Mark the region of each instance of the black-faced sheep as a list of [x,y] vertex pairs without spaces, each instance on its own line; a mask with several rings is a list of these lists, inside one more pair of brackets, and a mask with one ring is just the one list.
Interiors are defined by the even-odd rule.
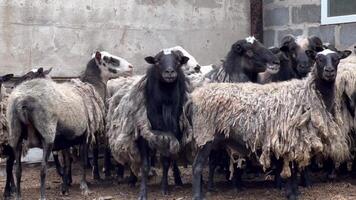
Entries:
[[213,78],[213,82],[257,82],[258,74],[267,70],[272,71],[270,72],[274,73],[278,72],[279,68],[279,60],[270,50],[265,47],[258,41],[253,37],[249,37],[243,40],[239,40],[233,44],[223,63],[222,67],[214,74]]
[[149,154],[150,150],[156,149],[159,152],[162,159],[163,172],[162,181],[162,192],[166,195],[168,187],[167,175],[171,160],[171,156],[179,152],[180,148],[180,143],[183,138],[184,131],[181,128],[180,121],[183,105],[187,98],[188,85],[181,67],[187,62],[189,58],[181,55],[179,52],[166,50],[161,52],[154,57],[147,57],[145,60],[151,65],[146,74],[121,100],[112,117],[113,120],[109,128],[108,135],[111,150],[115,159],[122,164],[129,164],[133,172],[137,175],[141,171],[142,181],[141,179],[140,199],[147,199],[147,175],[150,167]]
[[351,51],[335,52],[328,50],[316,54],[316,64],[313,72],[304,80],[294,80],[286,82],[258,85],[250,83],[236,84],[228,83],[210,84],[197,89],[192,93],[192,101],[186,105],[187,114],[192,120],[194,141],[199,149],[193,165],[193,199],[203,199],[201,177],[203,168],[212,148],[217,145],[224,145],[235,150],[245,156],[256,156],[263,168],[269,168],[271,163],[271,156],[283,159],[283,169],[281,173],[282,177],[291,177],[287,193],[290,199],[296,198],[297,188],[291,185],[295,185],[296,169],[308,166],[311,156],[318,155],[326,158],[331,157],[336,163],[347,159],[349,155],[348,137],[340,137],[342,131],[340,118],[335,118],[335,112],[334,98],[335,90],[334,85],[338,62],[349,55]]
[[[22,141],[26,140],[29,147],[38,147],[43,148],[43,156],[41,174],[41,199],[45,199],[45,183],[47,167],[47,162],[51,151],[69,148],[71,145],[81,144],[81,156],[83,163],[83,176],[80,184],[84,194],[88,192],[85,169],[87,165],[87,152],[88,144],[94,142],[99,133],[104,132],[104,121],[105,113],[104,98],[106,94],[106,83],[109,78],[118,76],[124,73],[128,73],[132,70],[132,66],[120,65],[119,58],[106,52],[96,52],[92,59],[88,63],[86,69],[80,79],[74,79],[68,83],[59,84],[49,79],[39,79],[27,81],[21,84],[14,89],[9,98],[9,102],[7,108],[7,117],[9,124],[9,144],[14,149],[16,162],[16,173],[17,185],[16,192],[17,198],[21,198],[21,163]],[[65,172],[63,178],[64,187],[67,187],[67,173]]]
[[268,71],[259,74],[259,83],[265,84],[266,83],[283,81],[293,79],[298,79],[305,78],[310,71],[315,61],[312,55],[312,51],[319,52],[323,50],[324,48],[323,44],[320,38],[315,36],[308,37],[302,36],[295,37],[291,35],[284,36],[282,39],[280,48],[273,48],[272,51],[276,54],[280,61],[280,69],[278,73],[272,73]]

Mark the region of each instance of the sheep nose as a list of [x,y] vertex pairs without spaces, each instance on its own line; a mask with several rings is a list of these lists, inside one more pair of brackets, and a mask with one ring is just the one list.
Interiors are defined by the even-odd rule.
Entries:
[[175,72],[173,68],[169,68],[164,71],[168,74],[173,74]]
[[131,65],[129,65],[128,68],[133,69],[133,66]]
[[332,67],[326,67],[325,70],[326,72],[331,73],[335,72],[335,69]]

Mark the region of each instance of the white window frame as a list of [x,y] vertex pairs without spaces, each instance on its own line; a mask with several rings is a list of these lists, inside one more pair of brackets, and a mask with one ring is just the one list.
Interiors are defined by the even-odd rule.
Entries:
[[348,23],[352,22],[356,22],[356,14],[350,15],[339,16],[329,17],[328,14],[328,0],[321,0],[321,23],[322,25],[333,24]]

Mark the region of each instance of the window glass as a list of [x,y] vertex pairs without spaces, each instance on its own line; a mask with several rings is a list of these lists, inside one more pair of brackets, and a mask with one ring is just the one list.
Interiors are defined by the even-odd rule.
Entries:
[[356,14],[356,0],[329,0],[328,3],[329,3],[328,10],[328,17],[338,16],[351,15]]

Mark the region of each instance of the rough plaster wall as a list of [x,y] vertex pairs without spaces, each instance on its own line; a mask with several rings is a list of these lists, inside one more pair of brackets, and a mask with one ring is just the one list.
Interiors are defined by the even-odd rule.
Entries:
[[338,48],[343,49],[347,48],[352,49],[356,41],[356,36],[355,32],[356,28],[356,23],[347,23],[331,25],[320,25],[321,17],[321,0],[315,0],[263,0],[264,4],[264,41],[267,46],[279,45],[281,38],[287,34],[300,35],[317,35],[325,42],[335,44]]
[[52,76],[77,76],[83,69],[93,51],[97,50],[106,50],[126,59],[134,65],[137,73],[143,73],[145,69],[144,56],[154,54],[163,48],[177,45],[181,45],[194,55],[201,64],[216,63],[225,56],[232,43],[240,38],[245,37],[249,34],[249,0],[109,0],[77,0],[73,1],[61,0],[0,0],[0,61],[0,74],[13,73],[20,75],[32,68],[38,66],[54,66]]

